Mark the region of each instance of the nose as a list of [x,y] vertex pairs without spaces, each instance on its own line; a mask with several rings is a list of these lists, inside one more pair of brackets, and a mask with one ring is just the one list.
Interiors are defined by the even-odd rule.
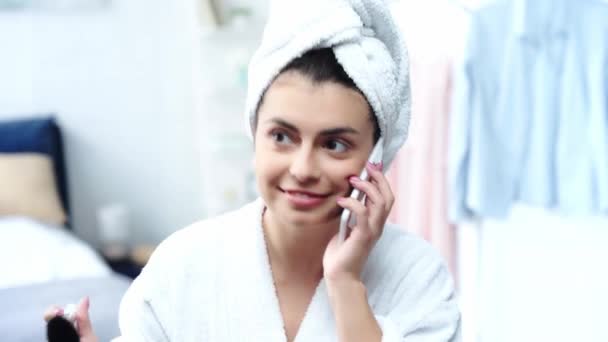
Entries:
[[308,183],[317,180],[320,176],[320,172],[314,151],[313,147],[301,146],[294,154],[291,163],[289,171],[292,176],[300,183]]

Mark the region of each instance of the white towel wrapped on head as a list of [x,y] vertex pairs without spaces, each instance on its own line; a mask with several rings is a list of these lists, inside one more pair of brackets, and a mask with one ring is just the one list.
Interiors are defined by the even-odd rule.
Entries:
[[394,22],[387,2],[382,0],[271,0],[269,17],[260,46],[254,55],[249,66],[248,92],[246,108],[246,114],[250,131],[253,130],[257,108],[262,96],[270,84],[282,69],[294,59],[313,49],[331,47],[338,61],[357,86],[364,94],[375,112],[384,142],[383,164],[386,170],[407,138],[410,115],[410,92],[408,55],[398,27]]

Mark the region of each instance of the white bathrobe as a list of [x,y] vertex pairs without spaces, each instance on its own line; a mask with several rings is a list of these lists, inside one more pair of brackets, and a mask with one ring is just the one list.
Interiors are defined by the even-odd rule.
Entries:
[[[141,274],[133,283],[122,300],[119,321],[122,336],[114,341],[170,341],[181,342],[224,341],[237,342],[250,341],[281,342],[286,341],[282,318],[267,254],[261,223],[263,200],[258,200],[242,208],[222,216],[196,223],[173,234],[160,244]],[[453,282],[441,258],[435,250],[423,240],[387,224],[382,236],[373,249],[362,274],[362,279],[367,289],[369,303],[383,332],[383,342],[409,341],[460,341],[460,315],[455,298]],[[337,341],[335,323],[325,283],[322,279],[316,290],[295,338],[296,342],[312,341],[316,342]]]

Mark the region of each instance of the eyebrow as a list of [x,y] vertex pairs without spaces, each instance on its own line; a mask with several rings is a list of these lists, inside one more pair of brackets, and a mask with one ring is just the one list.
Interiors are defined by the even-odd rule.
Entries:
[[[351,127],[337,127],[335,128],[327,129],[321,131],[320,135],[327,136],[343,134],[347,133],[354,134],[360,134],[360,132]],[[277,118],[273,118],[266,121],[267,122],[272,122],[279,125],[284,127],[290,130],[298,132],[299,131],[296,126],[282,119]]]

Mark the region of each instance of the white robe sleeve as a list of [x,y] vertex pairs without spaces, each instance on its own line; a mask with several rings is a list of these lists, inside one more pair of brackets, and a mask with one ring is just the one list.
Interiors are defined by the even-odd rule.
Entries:
[[444,307],[431,314],[432,316],[420,322],[416,329],[404,335],[401,332],[397,323],[390,318],[377,315],[376,319],[383,333],[382,342],[413,342],[417,341],[446,342],[460,342],[461,338],[460,327],[461,329],[460,318],[455,318],[449,307]]
[[169,280],[165,265],[171,262],[167,258],[170,254],[164,251],[165,247],[162,243],[156,250],[140,274],[133,282],[122,299],[119,312],[119,324],[121,336],[114,339],[113,342],[141,342],[146,341],[169,342],[168,333],[162,322],[167,322],[167,318],[170,313],[168,307],[169,298],[168,293]]
[[160,342],[164,341],[168,342],[169,340],[150,302],[142,296],[142,290],[141,286],[144,279],[138,278],[133,283],[123,298],[120,308],[119,321],[121,336],[113,340],[113,342],[133,342],[156,341]]
[[[419,341],[432,342],[461,342],[461,319],[452,278],[445,264],[434,259],[430,265],[426,262],[421,262],[421,274],[416,274],[417,280],[416,285],[412,287],[405,287],[400,291],[407,291],[408,295],[402,297],[410,299],[413,292],[417,294],[412,297],[417,297],[416,303],[406,299],[397,303],[387,315],[375,315],[376,319],[383,333],[382,342],[415,342]],[[410,317],[417,317],[414,322]]]

